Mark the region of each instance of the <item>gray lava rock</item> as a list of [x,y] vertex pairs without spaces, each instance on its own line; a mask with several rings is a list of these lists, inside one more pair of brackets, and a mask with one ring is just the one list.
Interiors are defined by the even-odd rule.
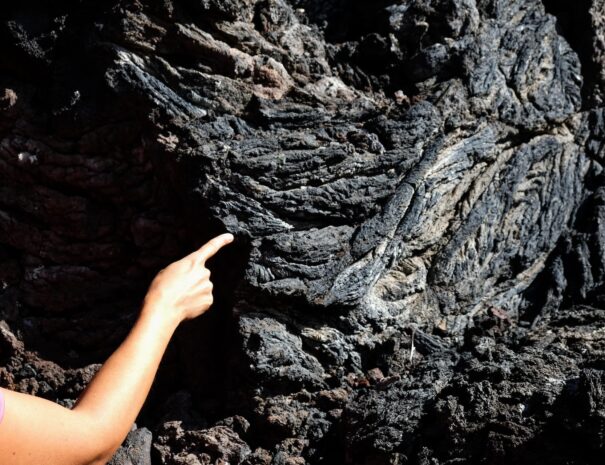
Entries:
[[[168,394],[184,390],[191,402],[144,415],[159,463],[319,464],[324,463],[586,463],[602,451],[602,317],[605,269],[603,190],[605,58],[603,0],[587,0],[572,4],[550,0],[429,0],[364,2],[360,0],[176,0],[83,2],[29,0],[3,8],[0,18],[0,208],[0,319],[6,321],[0,377],[16,388],[68,400],[77,396],[85,373],[115,347],[136,314],[148,282],[156,271],[224,229],[236,234],[237,242],[213,261],[218,310],[178,333],[150,401],[152,412]],[[566,437],[582,438],[576,448]],[[36,368],[52,362],[52,371]]]
[[151,456],[152,434],[147,428],[137,428],[130,432],[124,443],[116,453],[108,465],[151,465]]

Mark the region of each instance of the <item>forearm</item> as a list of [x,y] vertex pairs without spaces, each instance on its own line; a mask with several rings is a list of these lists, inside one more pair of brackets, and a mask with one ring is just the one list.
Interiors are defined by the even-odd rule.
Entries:
[[89,418],[98,433],[99,444],[110,456],[123,441],[136,418],[148,394],[164,352],[179,322],[176,318],[170,317],[171,313],[153,307],[154,303],[147,303],[143,309],[137,321],[127,337],[101,368],[79,399],[73,410],[78,414]]
[[126,339],[101,368],[82,395],[73,409],[68,409],[46,400],[10,391],[6,392],[6,408],[3,422],[0,426],[0,465],[94,465],[106,463],[124,439],[136,418],[146,398],[169,340],[180,322],[203,314],[213,303],[211,273],[205,266],[205,261],[214,255],[219,249],[233,240],[233,235],[225,234],[212,239],[200,249],[161,270],[152,282],[139,318]]
[[6,408],[4,420],[0,426],[0,465],[100,465],[106,463],[125,438],[145,400],[167,344],[179,321],[170,310],[146,306],[126,339],[101,368],[80,398],[74,408],[70,410],[43,399],[6,390]]

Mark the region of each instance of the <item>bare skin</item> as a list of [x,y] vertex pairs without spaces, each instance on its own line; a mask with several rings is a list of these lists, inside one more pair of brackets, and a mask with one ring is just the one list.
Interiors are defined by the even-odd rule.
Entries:
[[206,261],[226,245],[233,241],[232,234],[223,234],[211,240],[200,249],[160,271],[153,281],[145,297],[140,316],[126,339],[101,368],[71,410],[44,399],[4,390],[6,402],[4,419],[0,426],[0,465],[105,465],[126,437],[148,394],[162,357],[170,339],[178,325],[185,320],[195,318],[208,310],[213,303],[211,274],[205,266]]

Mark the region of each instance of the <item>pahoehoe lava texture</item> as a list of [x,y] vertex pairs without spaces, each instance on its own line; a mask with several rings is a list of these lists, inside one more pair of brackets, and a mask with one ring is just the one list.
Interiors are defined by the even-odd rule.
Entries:
[[152,273],[223,229],[236,234],[239,243],[214,262],[219,309],[178,333],[147,409],[113,464],[320,464],[601,463],[605,452],[605,69],[605,2],[537,0],[114,0],[107,2],[25,0],[2,6],[0,33],[0,383],[70,404],[129,327]]

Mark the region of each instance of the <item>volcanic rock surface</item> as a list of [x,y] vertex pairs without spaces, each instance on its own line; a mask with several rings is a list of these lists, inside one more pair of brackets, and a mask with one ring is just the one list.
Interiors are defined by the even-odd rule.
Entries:
[[237,241],[212,261],[217,300],[214,311],[180,329],[166,356],[152,395],[114,465],[183,465],[414,464],[603,463],[605,443],[605,1],[530,0],[113,0],[105,2],[25,0],[2,6],[0,30],[0,384],[71,405],[103,359],[116,347],[135,317],[148,282],[158,270],[226,229]]

